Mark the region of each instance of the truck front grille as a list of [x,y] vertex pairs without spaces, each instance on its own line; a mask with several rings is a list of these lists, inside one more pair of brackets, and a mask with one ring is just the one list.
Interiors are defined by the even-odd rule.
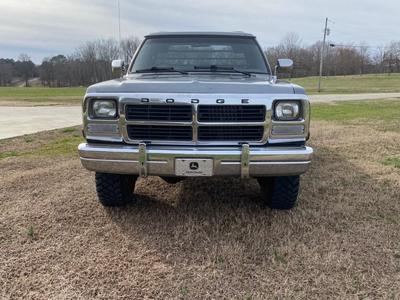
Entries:
[[192,121],[192,105],[158,105],[140,104],[138,105],[126,105],[126,119],[134,121],[167,121],[188,122]]
[[148,141],[154,140],[165,141],[192,141],[192,126],[171,126],[149,125],[128,125],[127,130],[129,138],[133,140]]
[[252,141],[254,142],[261,141],[263,137],[264,130],[264,126],[200,126],[198,129],[198,141],[237,141],[248,142]]
[[198,105],[198,121],[201,122],[263,122],[265,119],[266,110],[264,105]]
[[211,142],[215,142],[220,144],[255,143],[261,144],[265,142],[266,118],[266,105],[232,105],[228,104],[216,105],[201,105],[181,103],[156,104],[148,103],[141,104],[126,104],[124,108],[126,123],[126,139],[128,142],[137,143],[142,141],[165,144],[173,144],[180,141],[187,145],[193,145]]

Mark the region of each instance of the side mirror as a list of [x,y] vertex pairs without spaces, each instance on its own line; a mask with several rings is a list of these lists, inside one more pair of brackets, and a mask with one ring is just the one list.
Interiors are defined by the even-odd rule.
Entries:
[[274,75],[272,77],[272,82],[276,82],[277,80],[277,69],[280,68],[291,68],[293,65],[293,60],[289,59],[278,59],[274,69]]
[[293,60],[291,59],[278,59],[277,61],[277,65],[275,65],[279,68],[289,68],[293,66]]
[[120,59],[116,60],[113,60],[111,66],[112,64],[112,70],[113,74],[119,73],[121,76],[124,71],[124,61]]

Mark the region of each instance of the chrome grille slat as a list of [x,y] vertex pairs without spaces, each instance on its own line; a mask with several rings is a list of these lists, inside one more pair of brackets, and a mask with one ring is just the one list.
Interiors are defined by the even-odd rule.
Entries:
[[266,110],[264,105],[198,105],[198,121],[201,122],[261,122],[265,121]]
[[261,140],[263,136],[264,130],[264,126],[200,126],[198,129],[198,141],[239,141],[248,142],[252,141],[256,142]]
[[192,141],[192,127],[190,126],[180,127],[182,126],[170,126],[148,125],[128,125],[127,128],[128,135],[130,139],[145,141],[157,140],[186,141]]
[[126,105],[126,110],[125,114],[128,121],[167,121],[188,122],[192,121],[192,105],[162,105],[144,104],[139,105]]

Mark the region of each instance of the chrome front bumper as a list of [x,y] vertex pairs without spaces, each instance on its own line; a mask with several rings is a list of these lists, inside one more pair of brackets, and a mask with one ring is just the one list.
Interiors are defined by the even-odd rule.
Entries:
[[203,147],[181,146],[154,146],[142,144],[137,146],[131,145],[91,144],[81,143],[78,148],[82,165],[89,170],[98,172],[120,174],[136,174],[142,176],[152,175],[161,176],[175,176],[175,159],[182,158],[194,159],[203,158],[213,159],[213,176],[239,176],[244,177],[300,175],[308,170],[314,149],[308,147],[251,147],[246,144],[241,147]]

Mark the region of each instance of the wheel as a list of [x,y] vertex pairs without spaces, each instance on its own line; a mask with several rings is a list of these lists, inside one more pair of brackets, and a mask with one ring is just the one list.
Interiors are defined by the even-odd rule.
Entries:
[[137,176],[131,175],[109,174],[107,173],[96,173],[95,175],[96,189],[99,201],[104,206],[121,206],[125,205],[130,202],[134,199],[134,189],[137,178]]
[[295,206],[297,199],[299,190],[300,180],[300,176],[284,176],[280,177],[273,177],[257,178],[260,186],[263,199],[265,204],[272,209],[286,210],[291,209]]

